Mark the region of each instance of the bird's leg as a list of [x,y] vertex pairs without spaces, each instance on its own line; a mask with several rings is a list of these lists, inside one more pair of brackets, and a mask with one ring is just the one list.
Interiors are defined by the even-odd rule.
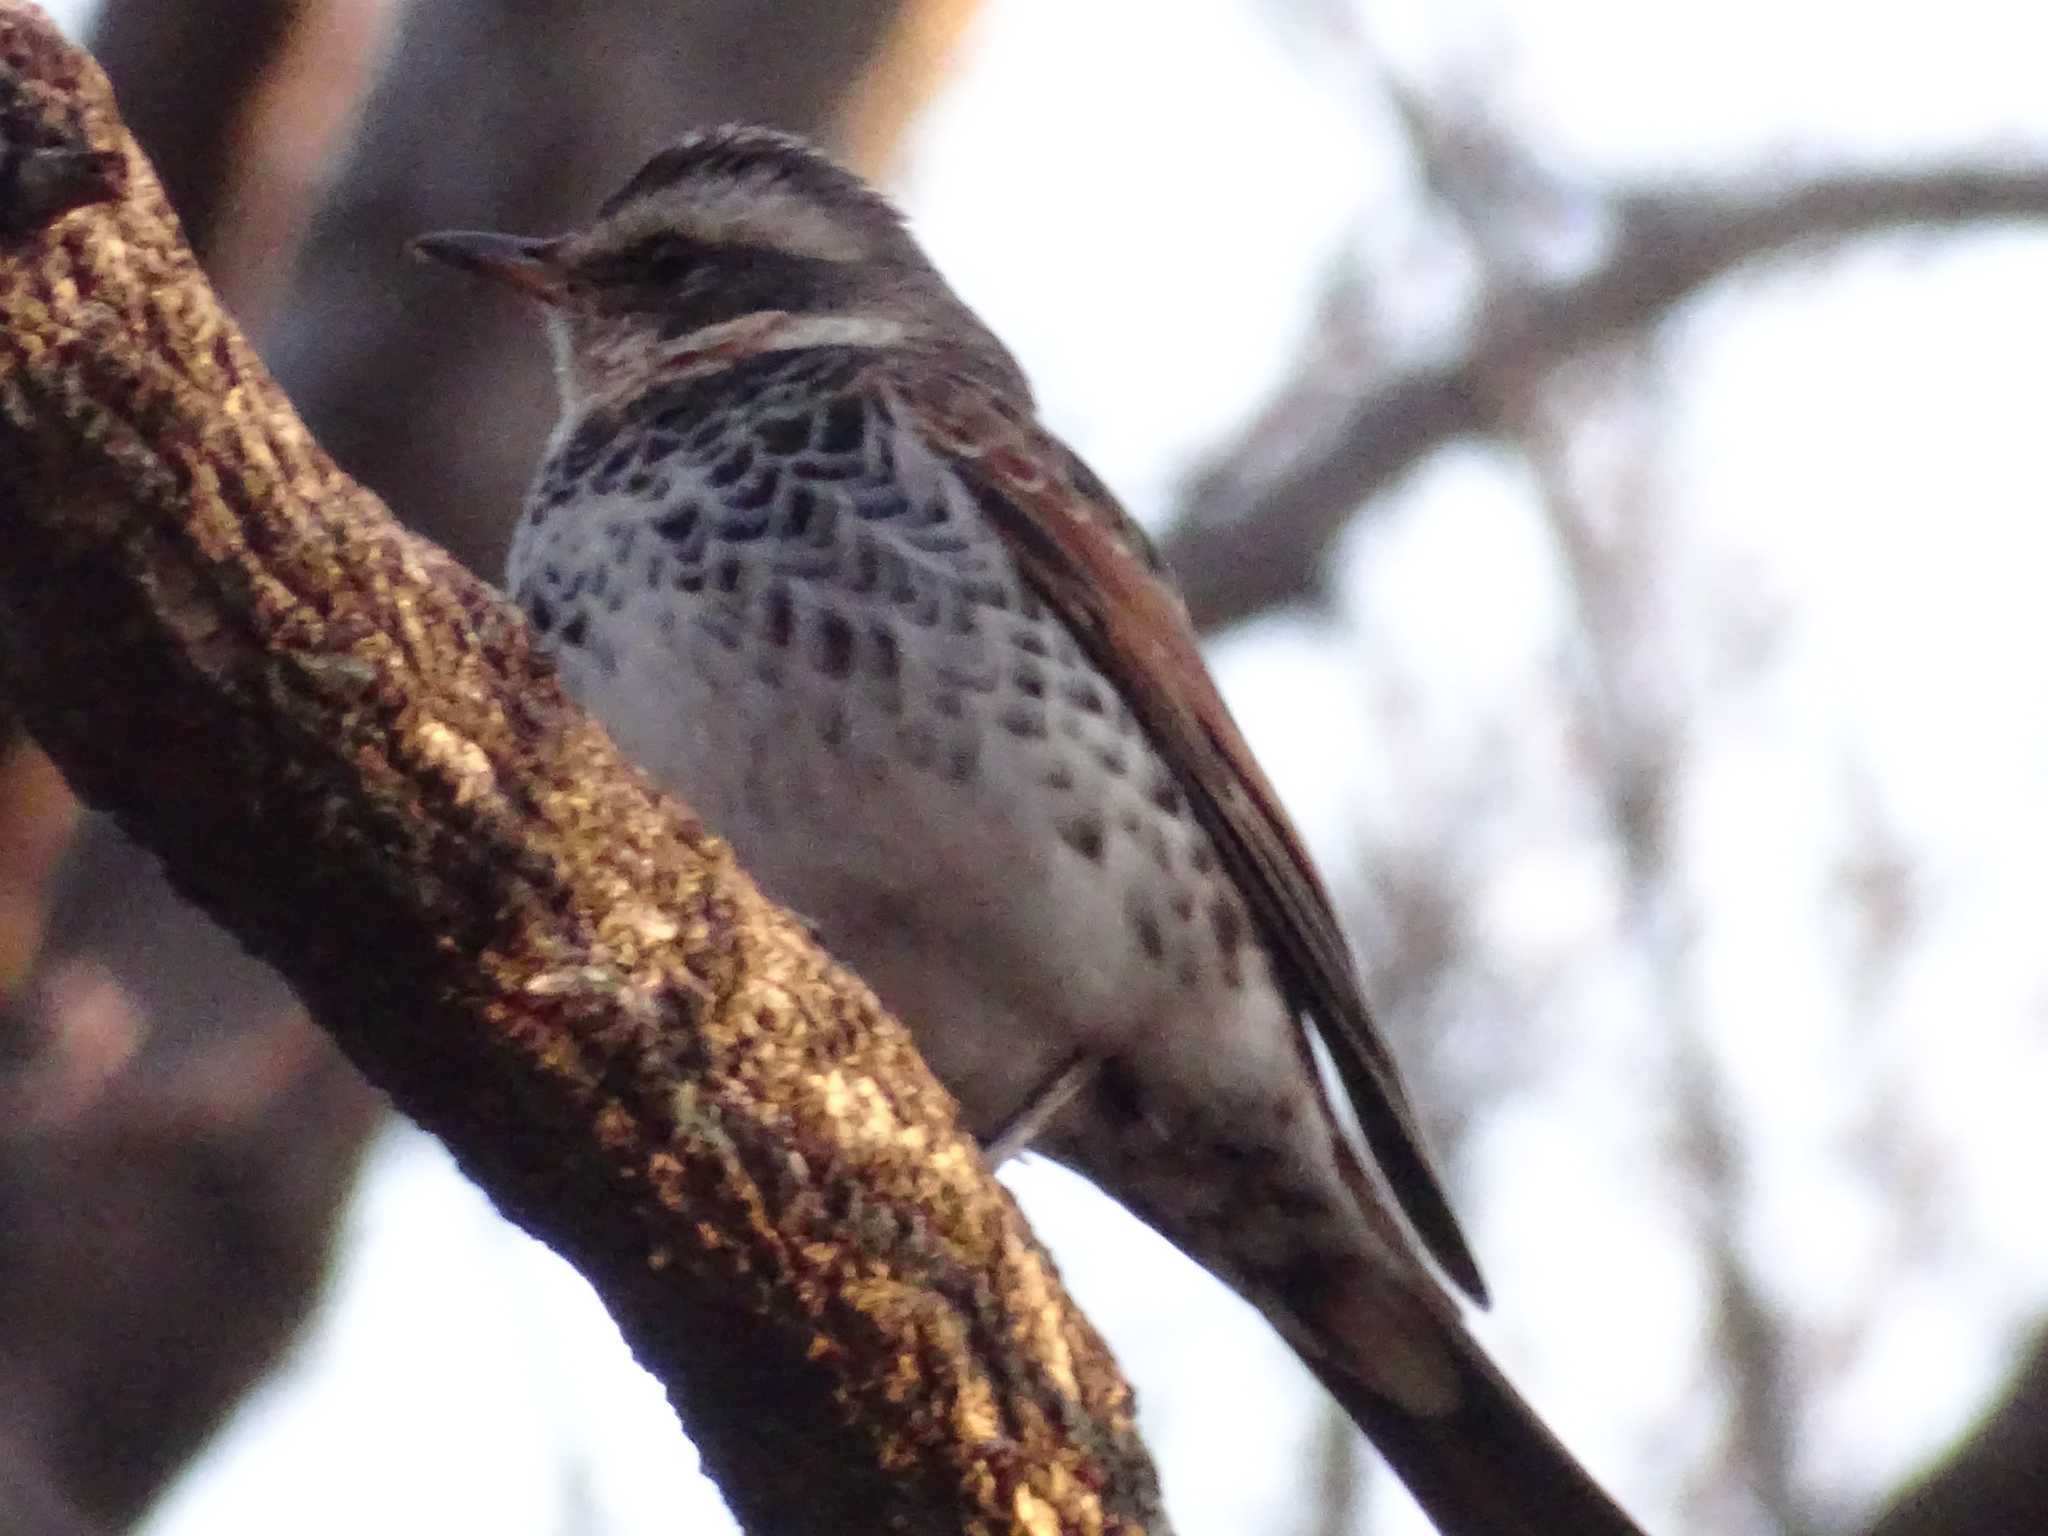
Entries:
[[1036,1087],[1015,1112],[1002,1122],[984,1143],[984,1152],[991,1166],[998,1166],[1030,1146],[1051,1122],[1091,1080],[1101,1063],[1101,1057],[1077,1051]]

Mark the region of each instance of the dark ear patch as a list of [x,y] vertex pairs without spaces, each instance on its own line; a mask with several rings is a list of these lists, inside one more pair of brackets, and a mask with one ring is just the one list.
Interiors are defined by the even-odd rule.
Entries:
[[679,287],[710,255],[703,246],[678,233],[667,231],[646,236],[619,250],[589,258],[579,264],[583,277],[601,284],[636,284],[658,287]]

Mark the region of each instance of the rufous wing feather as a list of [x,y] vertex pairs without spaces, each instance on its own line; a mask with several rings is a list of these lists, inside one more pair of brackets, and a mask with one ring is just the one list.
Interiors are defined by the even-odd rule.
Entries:
[[1291,1004],[1319,1028],[1375,1160],[1424,1246],[1449,1277],[1478,1302],[1486,1300],[1483,1280],[1428,1154],[1412,1104],[1365,1004],[1353,960],[1325,889],[1271,785],[1254,758],[1204,664],[1184,603],[1141,531],[1092,472],[1050,434],[967,380],[907,373],[885,382],[884,389],[912,414],[927,445],[949,457],[1031,582],[1105,676],[1112,679],[1155,747],[1191,791],[1191,803],[1242,890]]

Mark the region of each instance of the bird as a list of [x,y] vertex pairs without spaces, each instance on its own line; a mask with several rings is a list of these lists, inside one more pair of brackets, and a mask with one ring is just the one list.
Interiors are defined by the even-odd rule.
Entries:
[[455,230],[419,236],[414,253],[506,286],[539,305],[551,343],[561,411],[511,539],[506,584],[576,695],[622,747],[722,833],[767,893],[800,914],[901,1020],[995,1162],[1028,1149],[1078,1170],[1257,1307],[1340,1402],[1446,1536],[1642,1536],[1493,1364],[1464,1319],[1487,1295],[1321,877],[1206,668],[1185,603],[1151,542],[1097,475],[1044,424],[1015,357],[949,286],[889,199],[801,138],[737,124],[693,132],[655,153],[580,227],[549,237]]

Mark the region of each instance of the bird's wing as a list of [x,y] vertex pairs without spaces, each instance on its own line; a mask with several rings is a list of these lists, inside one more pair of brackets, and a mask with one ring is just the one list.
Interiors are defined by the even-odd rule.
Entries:
[[1369,1147],[1412,1226],[1441,1268],[1477,1301],[1485,1300],[1484,1284],[1427,1152],[1405,1086],[1364,1002],[1354,964],[1325,889],[1298,835],[1211,680],[1182,599],[1146,537],[1092,472],[1050,434],[971,381],[906,368],[881,382],[932,449],[945,456],[999,532],[1027,580],[1055,610],[1104,676],[1112,680],[1162,756],[1189,789],[1192,805],[1240,885],[1292,1006],[1315,1021],[1337,1067]]

